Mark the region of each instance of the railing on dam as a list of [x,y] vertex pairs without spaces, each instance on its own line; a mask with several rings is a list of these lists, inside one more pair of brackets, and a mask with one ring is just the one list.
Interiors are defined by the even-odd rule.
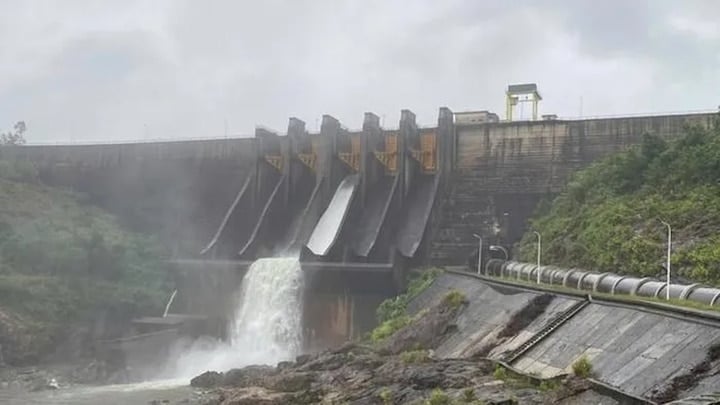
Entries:
[[716,109],[701,109],[697,110],[672,111],[660,112],[645,112],[621,114],[598,115],[582,116],[558,116],[556,120],[565,121],[577,121],[592,120],[611,119],[634,118],[647,118],[667,116],[697,115],[719,113],[720,110]]

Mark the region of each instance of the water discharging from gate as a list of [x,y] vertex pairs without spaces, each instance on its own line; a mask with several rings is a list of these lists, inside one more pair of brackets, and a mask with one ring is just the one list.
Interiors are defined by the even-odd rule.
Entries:
[[238,305],[230,331],[230,345],[247,353],[259,364],[274,364],[280,361],[292,359],[301,349],[302,332],[301,328],[302,304],[302,274],[298,260],[293,258],[262,258],[253,263],[243,281]]
[[239,293],[233,322],[230,326],[228,343],[220,342],[215,339],[195,342],[189,347],[177,348],[181,352],[174,354],[175,361],[166,372],[159,376],[162,380],[141,383],[86,387],[64,387],[58,391],[20,392],[0,389],[0,403],[17,404],[91,405],[100,403],[131,404],[155,402],[160,398],[180,401],[193,394],[187,380],[208,370],[222,371],[254,364],[274,365],[282,360],[291,360],[298,354],[302,344],[301,328],[303,280],[299,262],[296,258],[263,258],[253,263],[245,276]]
[[179,377],[191,377],[208,370],[222,371],[254,364],[274,365],[280,361],[291,360],[301,351],[302,341],[303,276],[298,258],[261,258],[252,264],[242,282],[231,324],[229,325],[228,342],[221,344],[214,342],[197,342],[188,350],[178,356],[174,374]]

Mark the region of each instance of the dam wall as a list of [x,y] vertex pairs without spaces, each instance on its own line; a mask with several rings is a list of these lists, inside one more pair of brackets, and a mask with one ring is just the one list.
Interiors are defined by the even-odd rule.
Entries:
[[452,177],[448,183],[442,208],[439,212],[442,217],[433,238],[430,261],[436,265],[466,264],[469,256],[477,249],[477,240],[472,237],[473,233],[481,234],[486,244],[497,244],[509,247],[519,240],[527,228],[527,221],[542,198],[551,197],[560,192],[573,173],[601,158],[640,144],[644,134],[653,134],[666,139],[672,139],[682,135],[686,125],[710,126],[717,114],[706,113],[593,119],[505,122],[468,125],[455,125],[455,140]]
[[708,113],[588,119],[471,123],[456,122],[453,111],[440,107],[436,126],[419,128],[414,112],[403,110],[397,129],[382,129],[378,115],[366,112],[361,130],[348,130],[335,117],[324,115],[319,133],[307,132],[304,121],[291,117],[285,136],[260,127],[250,138],[92,145],[36,145],[0,147],[0,158],[33,164],[41,181],[85,193],[90,201],[109,210],[134,229],[154,233],[172,248],[174,258],[202,258],[206,260],[247,260],[293,252],[306,262],[391,263],[398,254],[406,266],[466,264],[478,244],[473,234],[481,234],[485,244],[511,246],[521,237],[538,200],[558,194],[573,173],[602,157],[640,144],[645,133],[671,139],[682,134],[686,125],[709,126],[716,114]]
[[41,145],[0,147],[0,159],[10,159],[30,163],[35,167],[40,181],[49,185],[68,188],[85,194],[91,203],[98,205],[113,213],[133,229],[160,236],[176,254],[193,249],[198,251],[214,228],[255,166],[255,139],[239,139],[90,145]]
[[[469,274],[445,273],[437,278],[434,283],[410,304],[409,311],[416,312],[428,307],[452,290],[462,291],[469,303],[458,317],[455,330],[437,348],[435,355],[445,358],[478,356],[506,362],[519,371],[545,378],[571,372],[573,363],[584,355],[591,361],[595,379],[623,392],[650,400],[658,400],[662,392],[669,388],[674,378],[691,375],[695,383],[678,393],[679,398],[715,391],[720,384],[720,359],[716,358],[703,366],[720,344],[720,317],[703,318],[638,306],[632,306],[595,299],[589,301],[583,296],[553,295],[520,287],[497,284],[478,279]],[[563,320],[541,339],[534,340],[535,336],[544,332],[557,319]],[[539,306],[541,310],[533,313],[529,308]]]
[[[300,252],[310,261],[390,262],[397,245],[407,258],[421,261],[427,250],[428,229],[437,205],[437,191],[451,177],[452,112],[441,107],[437,127],[420,129],[411,110],[403,110],[397,129],[381,129],[379,116],[366,112],[362,130],[349,130],[332,116],[324,115],[319,133],[308,133],[302,120],[291,118],[284,135],[259,127],[251,138],[82,145],[19,145],[0,148],[0,159],[32,165],[42,183],[85,193],[90,202],[111,211],[133,229],[158,235],[173,251],[173,257],[227,260],[247,260],[291,251]],[[351,192],[339,190],[349,183],[353,185]],[[310,249],[304,249],[310,240],[317,241]],[[343,206],[329,207],[334,200]],[[334,229],[321,229],[326,223]]]

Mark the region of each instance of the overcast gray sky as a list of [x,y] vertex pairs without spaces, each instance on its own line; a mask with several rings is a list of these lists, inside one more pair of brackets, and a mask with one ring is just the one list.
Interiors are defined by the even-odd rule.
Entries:
[[720,105],[720,1],[606,0],[509,1],[453,0],[267,0],[245,1],[122,0],[114,1],[86,0],[0,0],[0,130],[9,129],[16,120],[26,120],[29,140],[38,142],[205,137],[232,135],[251,135],[256,124],[285,131],[288,116],[300,117],[314,130],[322,114],[333,115],[349,128],[360,128],[364,111],[372,111],[384,117],[385,127],[395,127],[402,108],[414,110],[421,125],[436,123],[438,106],[447,106],[454,110],[490,109],[504,115],[504,90],[508,83],[537,82],[544,98],[540,112],[571,116],[711,109]]

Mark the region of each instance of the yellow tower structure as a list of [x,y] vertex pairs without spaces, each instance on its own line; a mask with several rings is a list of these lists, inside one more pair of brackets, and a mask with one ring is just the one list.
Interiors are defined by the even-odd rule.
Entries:
[[528,102],[532,103],[532,120],[538,120],[538,105],[542,98],[537,89],[537,84],[533,83],[529,83],[525,84],[521,84],[509,85],[506,94],[506,118],[508,122],[513,120],[513,108],[520,103]]

